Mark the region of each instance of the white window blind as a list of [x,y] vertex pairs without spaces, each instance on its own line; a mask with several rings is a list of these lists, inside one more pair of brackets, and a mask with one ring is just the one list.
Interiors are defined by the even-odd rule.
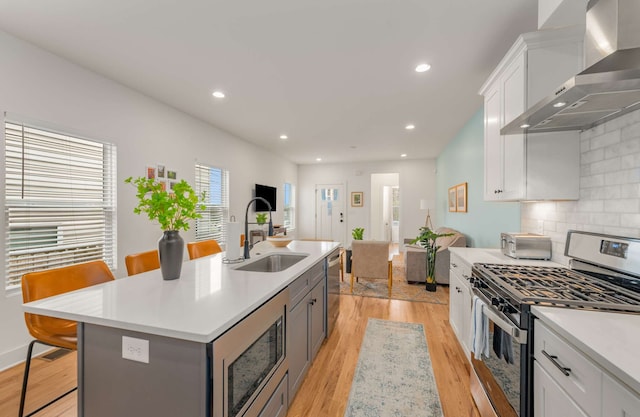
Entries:
[[196,220],[195,232],[197,241],[202,240],[214,239],[221,245],[226,244],[226,232],[225,223],[228,219],[229,205],[228,187],[229,177],[229,171],[201,164],[196,164],[195,187],[195,191],[199,194],[205,191],[205,209],[197,211],[203,216]]
[[5,121],[6,152],[5,157],[5,262],[6,289],[19,288],[22,275],[27,272],[53,268],[94,260],[103,260],[112,268],[116,268],[116,151],[115,146],[58,133],[18,122]]
[[283,223],[287,230],[295,230],[295,186],[289,183],[284,183],[284,219]]

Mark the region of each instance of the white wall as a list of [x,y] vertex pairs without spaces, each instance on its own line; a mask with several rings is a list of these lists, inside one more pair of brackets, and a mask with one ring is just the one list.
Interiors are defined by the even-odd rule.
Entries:
[[567,261],[563,254],[567,231],[571,229],[633,237],[640,237],[640,110],[633,112],[581,133],[581,162],[580,199],[576,201],[542,202],[538,203],[523,203],[521,207],[521,231],[535,233],[543,233],[551,237],[553,242],[552,259],[565,265]]
[[[365,239],[371,238],[370,232],[371,228],[370,216],[371,206],[371,173],[399,173],[399,181],[401,205],[400,220],[400,239],[417,236],[419,227],[424,226],[426,212],[419,210],[420,204],[420,199],[429,199],[435,201],[435,169],[436,161],[431,159],[418,160],[393,161],[334,164],[327,164],[303,165],[298,167],[298,176],[299,192],[297,209],[299,222],[297,236],[303,238],[315,238],[315,200],[314,189],[316,184],[344,183],[346,187],[346,195],[350,196],[351,191],[364,191],[364,207],[353,208],[347,202],[347,233],[349,242],[351,230],[355,227],[365,227]],[[431,211],[431,215],[435,216],[435,207]]]
[[[176,110],[0,31],[0,53],[2,60],[0,67],[0,111],[35,119],[84,136],[117,144],[118,165],[118,241],[118,268],[115,272],[118,277],[126,275],[123,259],[126,254],[154,248],[161,233],[159,227],[150,223],[146,218],[131,213],[136,202],[133,188],[121,182],[125,177],[143,175],[146,165],[164,164],[168,169],[177,171],[178,178],[194,183],[194,163],[198,161],[228,169],[230,173],[230,213],[242,220],[255,183],[278,186],[279,211],[274,215],[274,223],[282,222],[283,182],[297,183],[297,165]],[[29,338],[23,320],[20,293],[6,293],[1,284],[0,301],[0,369],[23,360]],[[193,230],[181,233],[187,242],[194,239]],[[4,166],[0,166],[0,184],[4,185]],[[0,253],[4,253],[4,239],[0,239]],[[4,156],[4,140],[1,151]]]

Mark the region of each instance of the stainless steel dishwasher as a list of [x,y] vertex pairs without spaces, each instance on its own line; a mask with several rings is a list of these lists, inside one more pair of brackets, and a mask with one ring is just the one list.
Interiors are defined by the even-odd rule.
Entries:
[[328,294],[327,301],[327,337],[329,337],[334,327],[339,314],[340,306],[340,248],[336,248],[327,258],[327,290]]

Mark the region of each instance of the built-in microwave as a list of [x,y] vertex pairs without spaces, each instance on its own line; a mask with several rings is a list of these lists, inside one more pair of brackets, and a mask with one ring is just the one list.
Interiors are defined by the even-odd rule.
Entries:
[[286,343],[286,311],[289,298],[289,290],[285,289],[265,303],[236,325],[213,342],[213,356],[212,367],[213,383],[212,408],[214,417],[253,417],[258,416],[284,378],[288,368],[285,349]]

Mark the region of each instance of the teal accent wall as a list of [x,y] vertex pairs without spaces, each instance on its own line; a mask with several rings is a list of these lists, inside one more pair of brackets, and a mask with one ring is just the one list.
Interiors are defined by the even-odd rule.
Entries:
[[[437,213],[434,227],[445,226],[458,230],[467,236],[467,246],[476,247],[499,248],[500,232],[520,231],[520,203],[514,202],[490,202],[484,201],[483,194],[484,172],[483,109],[481,108],[450,142],[437,159],[436,197]],[[449,212],[447,199],[449,187],[459,184],[467,181],[467,213]]]

